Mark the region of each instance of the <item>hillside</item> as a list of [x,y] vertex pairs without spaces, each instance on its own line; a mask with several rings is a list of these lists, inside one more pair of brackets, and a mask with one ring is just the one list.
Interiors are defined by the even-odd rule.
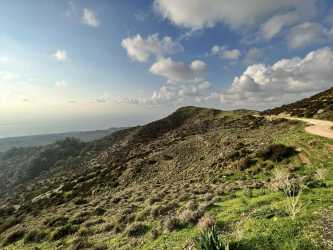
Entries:
[[[141,126],[121,130],[94,142],[81,142],[71,138],[45,147],[28,148],[2,154],[0,169],[1,184],[6,183],[5,188],[0,188],[0,241],[4,249],[105,249],[206,249],[193,246],[201,233],[209,232],[213,224],[224,245],[229,244],[230,249],[326,249],[332,248],[333,214],[333,141],[306,134],[302,123],[283,119],[268,120],[253,111],[240,110],[227,112],[218,110],[193,107],[185,107],[179,109],[166,118]],[[4,180],[13,180],[10,184]]]
[[308,98],[293,103],[269,110],[263,112],[264,115],[272,115],[287,114],[292,116],[321,119],[333,121],[333,86],[332,88]]
[[18,148],[25,147],[29,147],[42,146],[54,143],[57,141],[63,140],[67,138],[76,138],[86,142],[95,140],[106,136],[122,128],[111,128],[106,130],[85,131],[77,132],[72,132],[57,134],[34,135],[30,136],[13,137],[7,138],[0,138],[0,152],[3,152],[15,147]]

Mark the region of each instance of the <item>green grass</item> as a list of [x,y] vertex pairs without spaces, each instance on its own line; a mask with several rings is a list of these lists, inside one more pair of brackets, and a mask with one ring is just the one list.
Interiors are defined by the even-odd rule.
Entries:
[[[271,163],[278,167],[286,167],[291,164],[300,167],[295,171],[298,176],[312,175],[318,168],[327,168],[329,172],[328,178],[325,182],[328,186],[321,188],[305,189],[301,195],[301,201],[305,206],[293,221],[286,214],[286,195],[282,192],[273,192],[266,188],[253,189],[251,195],[247,195],[244,190],[238,190],[231,195],[230,193],[220,196],[218,201],[207,212],[211,217],[215,218],[220,228],[222,238],[227,241],[234,242],[230,245],[236,246],[240,249],[274,249],[278,250],[315,249],[320,248],[319,232],[316,228],[321,226],[319,218],[323,209],[333,210],[333,153],[327,145],[333,145],[333,141],[304,133],[304,125],[300,125],[284,133],[277,133],[272,142],[298,147],[309,159],[311,164],[306,165],[301,162],[298,156],[293,156],[289,162]],[[160,228],[160,218],[155,219],[149,217],[143,221],[147,226],[148,232],[137,239],[129,239],[126,234],[126,230],[117,234],[100,233],[88,238],[91,243],[104,242],[111,248],[122,249],[182,249],[201,233],[195,226],[189,226],[169,233]],[[236,171],[234,175],[224,178],[224,182],[231,182],[244,177],[248,179],[254,178],[260,180],[269,178],[270,173],[261,171],[253,177],[249,173]],[[67,247],[75,238],[71,235],[62,240],[55,242],[48,241],[38,244],[33,243],[28,245],[32,249],[36,246],[46,250],[52,249],[61,242]],[[22,240],[14,244],[3,249],[27,249]],[[157,239],[153,240],[150,233],[154,229],[159,229],[161,234]],[[146,206],[140,206],[137,213],[138,215]],[[101,216],[108,222],[108,215]],[[259,160],[256,166],[260,166]],[[184,206],[185,202],[179,205]]]

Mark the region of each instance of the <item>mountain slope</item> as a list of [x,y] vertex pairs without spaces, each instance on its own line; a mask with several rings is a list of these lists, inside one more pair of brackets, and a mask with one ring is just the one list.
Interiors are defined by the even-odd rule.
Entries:
[[[0,202],[0,240],[4,249],[29,249],[35,247],[46,249],[93,249],[98,246],[102,249],[183,249],[192,245],[192,239],[200,234],[200,230],[210,217],[215,221],[225,236],[245,249],[283,249],[281,238],[287,239],[287,231],[292,233],[288,240],[311,245],[305,240],[307,235],[314,235],[313,242],[324,244],[315,234],[321,230],[322,208],[328,208],[326,215],[330,213],[333,172],[332,142],[305,134],[301,123],[283,119],[269,120],[256,116],[256,112],[243,110],[230,112],[194,107],[184,107],[165,118],[145,125],[121,130],[99,140],[77,145],[75,152],[69,148],[56,154],[54,162],[44,164],[47,174],[39,175],[23,183],[10,186],[14,193],[8,192]],[[296,223],[292,223],[284,204],[285,194],[277,189],[279,183],[275,173],[281,170],[288,174],[287,179],[299,182],[308,189],[301,198],[313,202],[297,216]],[[327,184],[316,179],[315,173],[324,166],[329,171]],[[243,237],[237,238],[232,236],[240,230],[244,231]],[[39,163],[46,156],[40,153],[35,156]],[[273,239],[266,235],[282,234]],[[42,153],[49,148],[40,147]],[[32,153],[22,152],[25,156]],[[329,242],[329,235],[324,239]],[[315,199],[320,196],[320,201]]]
[[314,118],[328,120],[333,121],[333,86],[332,88],[308,98],[293,103],[269,110],[263,112],[262,114],[267,115],[272,115],[287,114],[293,116],[299,117]]
[[88,131],[76,132],[72,132],[57,134],[36,135],[30,136],[13,137],[7,138],[0,138],[0,152],[6,151],[14,147],[18,148],[23,147],[32,147],[48,145],[67,138],[76,138],[86,142],[95,140],[106,136],[122,128],[112,128],[105,130]]

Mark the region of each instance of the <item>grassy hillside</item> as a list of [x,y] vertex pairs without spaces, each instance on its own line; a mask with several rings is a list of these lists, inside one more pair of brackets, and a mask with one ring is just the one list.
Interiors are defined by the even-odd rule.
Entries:
[[333,121],[333,87],[325,91],[311,97],[286,105],[263,112],[263,114],[268,115],[288,114],[292,116],[304,117],[311,118],[315,118]]
[[[58,161],[56,169],[47,176],[39,176],[27,184],[16,186],[15,195],[0,201],[0,239],[3,249],[83,249],[222,249],[227,245],[232,249],[332,249],[333,213],[333,141],[306,134],[302,123],[282,119],[270,120],[254,116],[255,112],[245,111],[226,112],[209,109],[186,107],[161,120],[143,126],[126,129],[99,140],[84,145],[78,154],[74,153],[70,162]],[[221,248],[205,248],[204,243],[211,242],[220,242]]]

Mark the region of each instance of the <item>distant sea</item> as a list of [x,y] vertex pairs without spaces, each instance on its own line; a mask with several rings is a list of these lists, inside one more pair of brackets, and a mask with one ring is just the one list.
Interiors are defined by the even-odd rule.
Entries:
[[69,119],[49,119],[29,120],[31,119],[16,121],[1,121],[0,117],[0,138],[14,137],[32,135],[49,134],[70,132],[77,131],[82,131],[101,130],[108,129],[111,127],[128,127],[133,126],[140,125],[152,120],[154,118],[147,116],[119,115],[110,115],[102,115]]

